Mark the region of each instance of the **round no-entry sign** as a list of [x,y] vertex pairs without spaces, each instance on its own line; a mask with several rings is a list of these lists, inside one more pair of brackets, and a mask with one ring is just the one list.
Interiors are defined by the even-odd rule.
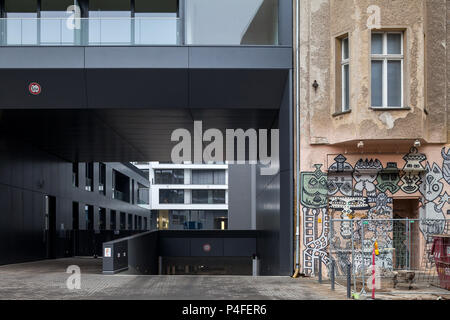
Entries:
[[209,244],[204,244],[203,247],[203,251],[206,252],[210,252],[211,248],[211,245]]
[[38,95],[40,94],[42,89],[39,83],[35,82],[31,82],[33,83],[30,83],[28,88],[30,93],[30,94],[34,95]]

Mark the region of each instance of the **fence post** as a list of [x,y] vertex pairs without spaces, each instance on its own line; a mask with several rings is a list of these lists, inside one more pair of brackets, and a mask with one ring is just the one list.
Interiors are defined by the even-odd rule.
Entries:
[[347,298],[350,299],[351,297],[351,270],[352,266],[349,262],[348,264],[347,267]]
[[362,231],[361,236],[361,241],[362,259],[362,292],[365,292],[365,253],[364,242],[365,238],[364,233],[365,221],[363,218],[361,221],[361,227]]
[[323,283],[322,282],[322,258],[323,257],[319,256],[319,262],[318,273],[319,271],[318,280],[319,284]]
[[331,272],[330,276],[331,282],[331,290],[335,291],[335,261],[333,260],[331,260],[331,267],[330,272]]

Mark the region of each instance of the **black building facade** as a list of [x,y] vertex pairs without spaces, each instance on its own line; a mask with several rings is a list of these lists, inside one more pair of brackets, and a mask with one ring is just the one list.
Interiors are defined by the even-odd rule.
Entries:
[[[37,1],[0,0],[1,24],[0,71],[0,131],[2,144],[1,165],[1,204],[5,209],[0,213],[2,221],[0,235],[15,243],[16,249],[4,263],[19,261],[18,257],[40,258],[44,255],[25,244],[42,237],[42,196],[50,195],[64,199],[55,204],[61,207],[55,226],[71,228],[72,202],[80,201],[80,216],[91,194],[85,190],[77,191],[72,188],[72,163],[94,162],[94,191],[99,163],[106,163],[107,171],[114,169],[109,162],[148,161],[169,161],[173,144],[170,133],[179,128],[193,129],[193,121],[202,121],[204,130],[215,127],[223,132],[227,129],[280,129],[280,170],[275,176],[256,176],[256,204],[257,250],[261,260],[261,274],[291,275],[293,267],[293,203],[292,2],[288,0],[240,1],[206,1],[189,0],[169,1],[121,0]],[[105,207],[107,217],[111,211],[140,214],[137,208],[116,208],[99,201],[92,206]],[[74,3],[80,7],[71,14],[65,13],[68,6]],[[24,205],[28,206],[29,215],[17,215]],[[9,174],[14,170],[22,171],[22,178]],[[137,182],[140,178],[130,173],[129,177]],[[80,167],[80,182],[85,175]],[[46,181],[41,189],[40,179]],[[106,192],[112,192],[107,184]]]

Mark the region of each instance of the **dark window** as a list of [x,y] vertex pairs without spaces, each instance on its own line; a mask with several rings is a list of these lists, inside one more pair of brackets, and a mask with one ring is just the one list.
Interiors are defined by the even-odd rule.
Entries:
[[115,210],[111,210],[110,213],[110,229],[112,230],[116,230],[116,212]]
[[148,218],[144,217],[144,230],[148,230],[147,222],[148,224],[147,220],[147,219]]
[[192,203],[195,204],[224,204],[225,202],[225,190],[192,190]]
[[93,191],[93,173],[94,169],[93,168],[94,166],[92,162],[88,163],[86,163],[86,172],[85,177],[86,175],[86,181],[85,190],[89,191]]
[[72,166],[72,184],[74,187],[78,187],[79,185],[79,174],[78,163],[73,163]]
[[104,163],[100,163],[99,166],[99,193],[105,195],[106,195],[106,166]]
[[90,205],[86,205],[85,208],[85,213],[86,229],[89,230],[94,230],[94,213],[93,206]]
[[127,229],[129,230],[133,230],[133,216],[134,215],[130,214],[128,216],[128,224]]
[[99,208],[99,230],[105,230],[106,228],[106,209],[104,208]]
[[184,170],[180,169],[159,169],[155,170],[155,184],[184,184]]
[[145,187],[145,186],[138,183],[138,200],[137,198],[138,204],[149,204],[149,188]]
[[166,189],[160,189],[159,192],[159,200],[160,204],[179,204],[184,203],[184,190]]
[[120,230],[126,230],[126,214],[124,212],[120,212]]
[[208,184],[215,185],[225,185],[225,170],[193,170],[192,173],[192,184],[204,185]]
[[130,202],[130,178],[119,172],[115,170],[112,170],[112,182],[113,194],[113,198],[116,199],[126,202]]
[[73,202],[72,215],[72,229],[74,230],[78,230],[79,228],[79,205],[77,202]]

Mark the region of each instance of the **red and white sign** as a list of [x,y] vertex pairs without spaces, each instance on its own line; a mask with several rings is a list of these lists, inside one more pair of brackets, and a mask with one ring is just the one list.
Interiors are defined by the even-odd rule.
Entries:
[[35,95],[39,95],[41,93],[42,89],[39,83],[35,82],[31,82],[33,83],[30,83],[28,88],[30,93],[30,94]]
[[111,248],[105,248],[104,257],[111,257]]
[[211,248],[211,245],[209,244],[204,244],[203,247],[203,251],[206,252],[210,252]]

